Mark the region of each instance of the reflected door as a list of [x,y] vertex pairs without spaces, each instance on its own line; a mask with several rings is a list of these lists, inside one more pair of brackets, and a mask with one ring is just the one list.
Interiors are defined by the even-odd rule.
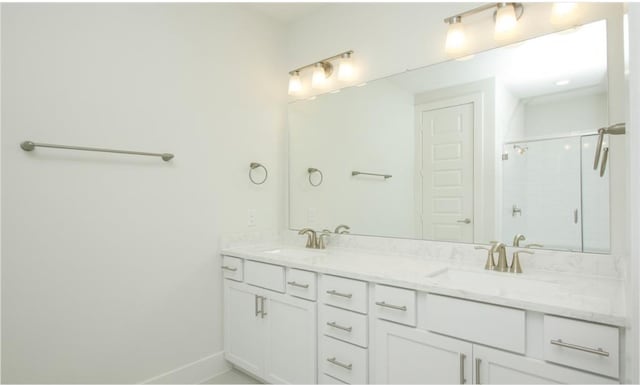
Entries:
[[473,155],[474,107],[472,103],[429,110],[426,106],[417,106],[421,124],[422,156],[422,239],[449,241],[473,242]]

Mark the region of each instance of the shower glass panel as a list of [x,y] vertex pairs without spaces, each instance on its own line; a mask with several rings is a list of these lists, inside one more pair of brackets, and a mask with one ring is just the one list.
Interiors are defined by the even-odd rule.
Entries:
[[606,252],[609,248],[609,187],[608,174],[601,178],[592,169],[592,156],[597,137],[590,135],[511,143],[504,145],[504,187],[502,239],[508,239],[517,233],[526,234],[527,242],[544,244],[545,248],[549,248],[591,252]]
[[[610,249],[610,214],[609,209],[610,195],[609,172],[610,166],[606,168],[604,175],[601,178],[598,171],[593,170],[593,157],[597,139],[597,135],[581,136],[582,150],[582,223],[583,251],[595,253],[608,253]],[[608,141],[605,136],[605,146]]]

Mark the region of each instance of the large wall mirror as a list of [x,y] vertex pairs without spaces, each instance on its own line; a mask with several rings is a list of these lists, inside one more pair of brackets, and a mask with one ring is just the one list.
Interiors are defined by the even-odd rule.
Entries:
[[292,230],[307,227],[333,230],[339,224],[348,225],[352,234],[477,243],[499,240],[510,245],[519,233],[526,238],[521,244],[536,244],[549,249],[605,253],[610,251],[609,172],[605,167],[603,176],[593,165],[598,128],[608,126],[606,21],[603,20],[459,59],[409,71],[309,99],[292,102],[289,106],[289,223]]

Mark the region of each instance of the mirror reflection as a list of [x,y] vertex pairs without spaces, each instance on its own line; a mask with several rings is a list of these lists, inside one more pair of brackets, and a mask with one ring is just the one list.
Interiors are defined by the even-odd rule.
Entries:
[[591,252],[609,252],[609,181],[607,168],[602,176],[592,168],[598,128],[608,126],[606,24],[604,20],[471,56],[411,71],[289,104],[289,216],[291,229],[307,227],[332,230],[340,224],[348,225],[351,233],[356,234],[462,242],[487,243],[493,240],[545,248]]

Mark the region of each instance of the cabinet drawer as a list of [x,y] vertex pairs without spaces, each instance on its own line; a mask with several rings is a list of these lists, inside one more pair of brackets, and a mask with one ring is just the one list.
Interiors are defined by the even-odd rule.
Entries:
[[438,295],[428,294],[426,306],[426,326],[428,330],[462,339],[479,343],[523,354],[525,353],[525,312],[521,310],[464,300]]
[[285,291],[285,280],[284,267],[270,264],[246,260],[244,266],[244,274],[245,282],[252,285],[284,293]]
[[323,335],[322,340],[322,354],[320,357],[320,365],[322,372],[342,381],[355,384],[363,384],[367,383],[367,350]]
[[552,316],[544,315],[544,359],[553,362],[617,378],[619,377],[619,328]]
[[325,305],[321,308],[320,329],[323,334],[337,338],[363,347],[367,347],[368,337],[368,317],[365,315]]
[[327,304],[355,311],[363,313],[367,313],[367,283],[362,281],[328,275],[321,276],[321,290],[319,295],[323,302]]
[[323,372],[320,376],[318,384],[345,384],[345,382],[339,380],[328,375],[324,373]]
[[416,326],[416,292],[412,290],[380,285],[375,285],[375,313],[378,318],[392,321],[412,326]]
[[224,278],[230,279],[238,281],[243,281],[243,262],[241,258],[234,257],[228,256],[222,256],[222,269]]
[[295,269],[289,269],[287,272],[287,293],[294,296],[315,301],[316,299],[316,274],[312,272]]

